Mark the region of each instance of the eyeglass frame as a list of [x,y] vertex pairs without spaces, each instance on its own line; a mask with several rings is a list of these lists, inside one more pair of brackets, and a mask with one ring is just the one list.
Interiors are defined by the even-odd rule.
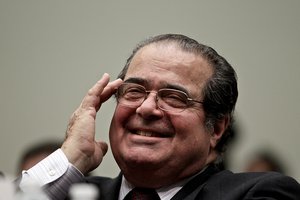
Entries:
[[[156,100],[156,104],[158,108],[164,111],[178,113],[182,112],[191,106],[191,102],[196,103],[203,104],[203,101],[196,100],[189,97],[187,93],[183,91],[171,88],[164,88],[160,89],[157,91],[152,90],[148,90],[142,85],[136,83],[126,82],[125,82],[120,85],[115,94],[118,103],[119,103],[125,106],[133,108],[137,108],[143,104],[143,103],[148,97],[150,93],[156,93],[155,100]],[[144,93],[144,97],[142,98],[138,101],[140,103],[135,106],[122,103],[119,101],[120,97],[127,93],[123,91],[123,95],[121,95],[120,94],[120,88],[125,85],[136,85],[138,89],[143,89]],[[181,94],[186,97],[186,104],[184,107],[180,108],[178,106],[178,108],[170,106],[170,107],[174,108],[175,111],[163,108],[159,103],[159,102],[163,102],[168,105],[170,104],[166,103],[165,102],[159,95],[162,91],[172,91],[177,92]]]

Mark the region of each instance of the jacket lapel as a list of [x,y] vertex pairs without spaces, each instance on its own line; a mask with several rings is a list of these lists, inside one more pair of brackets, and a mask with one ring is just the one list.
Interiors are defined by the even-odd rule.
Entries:
[[202,189],[208,179],[214,174],[220,171],[219,170],[215,165],[209,165],[203,172],[197,175],[187,183],[183,186],[181,190],[179,190],[171,200],[191,200],[196,198],[196,197]]

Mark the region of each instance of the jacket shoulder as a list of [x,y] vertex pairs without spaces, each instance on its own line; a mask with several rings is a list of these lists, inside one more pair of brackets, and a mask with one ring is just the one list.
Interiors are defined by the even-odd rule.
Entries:
[[206,186],[204,188],[203,193],[204,197],[206,194],[217,195],[216,199],[226,199],[230,200],[239,199],[254,199],[256,198],[271,199],[300,200],[300,186],[298,182],[294,179],[290,177],[274,172],[268,172],[246,173],[233,173],[229,171],[225,170],[218,173],[211,177],[207,182]]

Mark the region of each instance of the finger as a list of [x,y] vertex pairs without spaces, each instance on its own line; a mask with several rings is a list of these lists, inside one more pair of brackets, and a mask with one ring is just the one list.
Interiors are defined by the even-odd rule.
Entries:
[[123,80],[121,79],[117,79],[111,82],[106,86],[101,94],[101,102],[105,102],[107,100],[114,94],[115,94],[115,93],[117,89],[123,82]]
[[109,74],[108,73],[104,73],[101,79],[98,81],[97,82],[90,90],[91,91],[88,91],[92,93],[90,94],[97,95],[101,94],[104,88],[108,85],[110,78]]
[[96,108],[100,102],[100,96],[103,91],[105,87],[109,82],[109,74],[105,73],[99,81],[91,88],[90,88],[88,92],[84,98],[82,102],[80,107],[86,109],[84,108],[89,108],[91,107]]
[[100,100],[99,98],[100,102],[95,107],[96,110],[95,110],[97,113],[100,108],[102,104],[103,103],[109,99],[114,93],[115,95],[115,93],[117,89],[123,82],[121,79],[117,79],[117,80],[111,82],[105,87],[100,95]]

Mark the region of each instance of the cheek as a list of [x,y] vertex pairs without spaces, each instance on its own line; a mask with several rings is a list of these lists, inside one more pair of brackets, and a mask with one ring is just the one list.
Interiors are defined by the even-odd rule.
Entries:
[[123,126],[126,114],[126,113],[123,108],[117,105],[113,116],[111,121],[109,133],[109,140],[112,152],[115,158],[118,158],[120,153],[119,152],[119,145],[122,140],[123,134]]
[[200,133],[206,132],[206,130],[204,124],[204,117],[201,115],[195,113],[191,113],[189,114],[188,114],[176,117],[172,117],[171,119],[173,126],[174,126],[177,133],[182,133],[178,135],[180,135],[184,137],[188,137],[190,136],[195,137],[199,136]]
[[198,150],[201,151],[206,151],[206,149],[209,149],[210,134],[207,131],[204,124],[204,117],[194,114],[190,114],[192,115],[185,115],[185,117],[178,118],[174,118],[172,119],[172,123],[174,126],[176,132],[176,136],[177,144],[179,143],[185,147],[187,149],[194,149],[196,152],[198,148]]
[[114,115],[113,115],[111,123],[111,128],[114,128],[122,125],[123,123],[124,125],[124,121],[126,121],[133,112],[134,114],[135,110],[133,109],[129,109],[129,108],[117,105],[115,109]]
[[111,121],[109,135],[111,142],[112,142],[122,135],[122,130],[124,129],[124,125],[129,118],[135,111],[134,109],[130,109],[125,107],[119,106],[117,105],[113,116]]
[[118,106],[117,106],[114,112],[111,122],[110,126],[110,130],[114,129],[120,124],[120,120],[122,116],[123,115]]

